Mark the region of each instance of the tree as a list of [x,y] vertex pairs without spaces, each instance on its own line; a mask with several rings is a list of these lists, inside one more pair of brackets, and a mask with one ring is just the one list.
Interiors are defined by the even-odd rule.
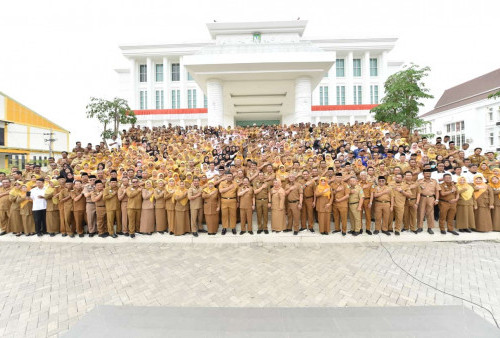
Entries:
[[495,93],[489,95],[488,98],[489,99],[491,99],[500,98],[500,90]]
[[426,123],[424,120],[418,117],[419,109],[424,104],[419,100],[424,99],[433,98],[422,79],[429,75],[430,67],[422,67],[412,64],[409,66],[405,66],[404,69],[390,76],[386,81],[384,85],[386,95],[381,99],[381,104],[370,110],[375,114],[375,121],[395,123],[394,122],[406,127],[411,133],[413,129],[420,127]]
[[136,124],[137,119],[134,113],[130,108],[126,100],[119,98],[115,98],[111,101],[99,98],[91,97],[90,102],[86,107],[86,112],[87,118],[95,118],[103,125],[103,129],[101,136],[104,142],[108,139],[113,139],[118,136],[120,124]]

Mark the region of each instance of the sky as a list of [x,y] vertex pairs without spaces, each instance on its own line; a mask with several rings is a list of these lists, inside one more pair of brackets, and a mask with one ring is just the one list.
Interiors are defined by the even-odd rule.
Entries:
[[500,10],[500,0],[421,0],[417,1],[389,0],[354,1],[320,0],[301,1],[289,0],[208,0],[167,1],[153,0],[97,0],[78,1],[56,0],[2,0],[0,4],[0,90],[71,132],[71,144],[78,140],[84,143],[99,141],[99,124],[86,118],[85,109],[91,96],[111,99],[119,94],[118,79],[114,69],[128,66],[119,49],[120,44],[143,43],[201,42],[210,40],[205,24],[214,20],[219,22],[256,21],[309,20],[303,38],[396,37],[400,39],[387,59],[431,67],[431,72],[426,84],[435,98],[426,101],[422,113],[431,109],[444,90],[478,76],[500,68],[500,48],[498,33],[498,14]]

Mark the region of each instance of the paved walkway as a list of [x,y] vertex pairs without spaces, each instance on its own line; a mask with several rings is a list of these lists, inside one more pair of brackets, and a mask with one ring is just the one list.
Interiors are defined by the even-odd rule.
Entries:
[[[30,238],[12,240],[5,235],[0,242],[0,336],[53,336],[65,332],[97,305],[246,307],[323,307],[441,305],[462,305],[461,301],[445,295],[415,281],[393,265],[384,249],[377,243],[326,244],[316,243],[272,243],[194,244],[146,243],[128,241],[124,243],[92,242],[82,243],[65,238],[65,243],[43,242]],[[496,241],[479,242],[424,242],[386,243],[387,247],[402,266],[426,282],[479,303],[493,311],[500,321],[500,243]],[[463,303],[467,307],[491,322],[490,314],[479,308]]]

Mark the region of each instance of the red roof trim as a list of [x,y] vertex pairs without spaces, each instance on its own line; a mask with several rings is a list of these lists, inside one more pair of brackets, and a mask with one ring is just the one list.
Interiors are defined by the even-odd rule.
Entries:
[[207,108],[189,108],[185,109],[156,109],[138,110],[134,110],[135,115],[159,115],[188,114],[200,114],[207,113]]
[[361,105],[328,105],[316,106],[312,106],[312,111],[326,111],[345,110],[370,110],[378,105],[376,104],[363,104]]

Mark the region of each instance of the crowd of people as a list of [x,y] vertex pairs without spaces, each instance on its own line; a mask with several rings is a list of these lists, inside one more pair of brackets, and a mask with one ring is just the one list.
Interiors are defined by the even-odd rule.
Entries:
[[0,173],[0,234],[66,236],[93,237],[150,235],[155,232],[179,236],[187,234],[197,237],[201,233],[225,235],[228,231],[237,234],[236,225],[240,224],[240,235],[257,233],[317,231],[322,235],[333,233],[399,235],[402,231],[422,232],[426,223],[426,231],[432,234],[437,222],[441,234],[477,231],[481,232],[500,231],[500,163],[493,152],[484,153],[480,147],[471,151],[466,143],[457,148],[449,135],[430,140],[395,124],[373,122],[341,125],[327,123],[226,128],[218,127],[145,127],[135,126],[123,131],[113,143],[88,144],[84,149],[79,141],[71,153],[63,152],[60,158],[50,158],[46,169],[34,164],[27,164],[25,169],[13,167],[8,174]]

